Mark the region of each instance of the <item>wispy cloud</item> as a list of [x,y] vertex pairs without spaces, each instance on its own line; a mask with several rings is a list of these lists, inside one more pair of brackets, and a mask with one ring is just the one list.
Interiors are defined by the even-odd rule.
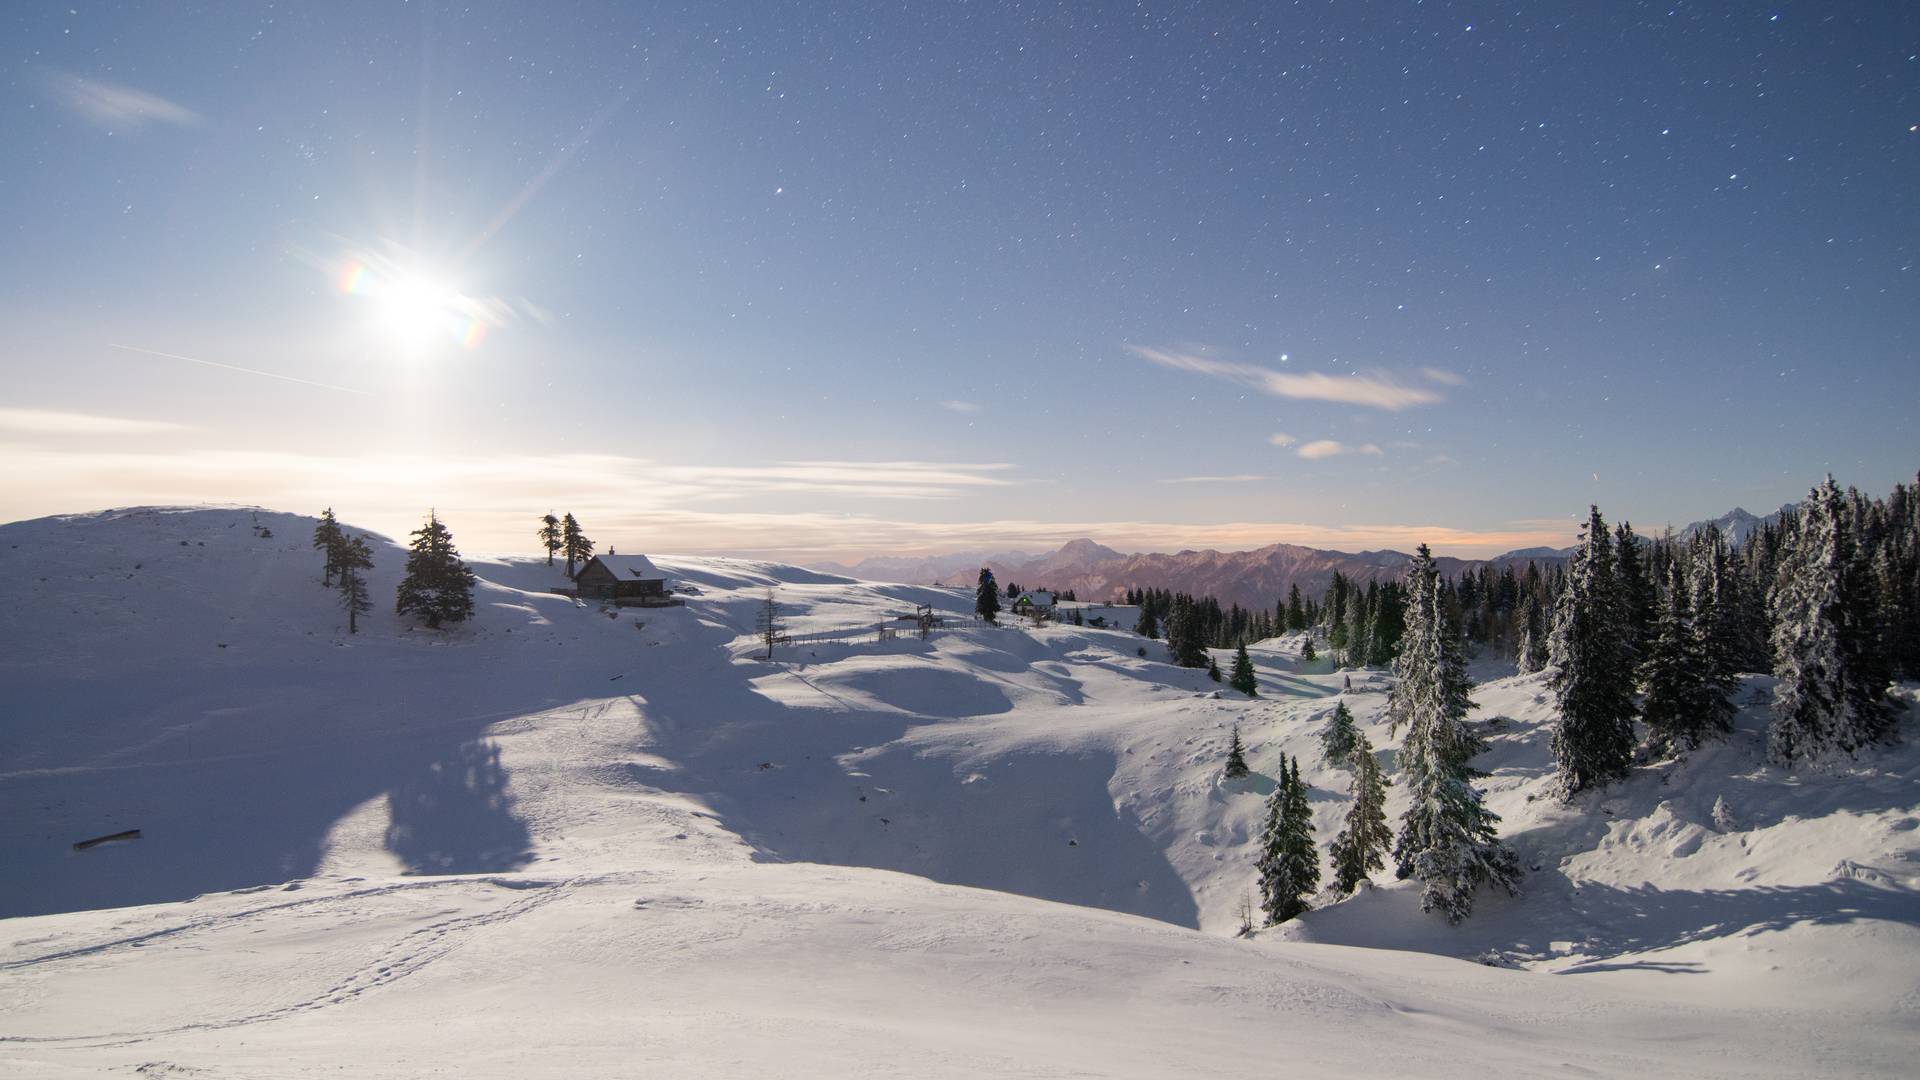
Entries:
[[191,127],[202,122],[200,115],[181,105],[137,89],[60,72],[51,72],[45,78],[47,89],[55,99],[86,119],[103,127],[122,130],[137,129],[153,122]]
[[1266,476],[1257,474],[1234,474],[1230,475],[1201,475],[1159,479],[1160,484],[1226,484],[1256,482],[1270,479]]
[[[1389,547],[1407,551],[1422,541],[1449,555],[1488,555],[1525,546],[1565,546],[1577,530],[1573,518],[1514,523],[1484,531],[1420,524],[1315,524],[1267,521],[1210,523],[1086,519],[1043,521],[944,514],[944,520],[812,508],[822,485],[895,501],[894,506],[945,506],[920,500],[932,490],[951,498],[1017,483],[1008,466],[909,462],[787,462],[764,468],[690,466],[608,455],[489,455],[436,458],[394,454],[323,454],[143,448],[137,453],[79,445],[58,447],[22,441],[0,445],[0,520],[138,504],[248,503],[308,513],[331,504],[351,526],[403,538],[429,506],[437,507],[468,552],[530,552],[534,517],[550,508],[574,511],[596,539],[622,550],[709,552],[800,561],[848,561],[863,555],[986,549],[1038,550],[1088,535],[1124,550],[1245,549],[1281,542],[1347,550]],[[780,499],[808,505],[799,511],[781,507]]]
[[1371,443],[1352,445],[1333,440],[1322,439],[1301,445],[1296,451],[1297,456],[1310,460],[1317,460],[1337,456],[1356,454],[1371,456],[1380,456],[1384,453],[1378,445]]
[[193,430],[191,425],[169,421],[126,418],[43,409],[0,408],[0,431],[37,435],[91,435],[152,434]]
[[1299,441],[1295,436],[1281,432],[1277,432],[1267,437],[1270,445],[1283,448],[1293,446]]
[[1464,385],[1466,380],[1463,376],[1451,371],[1430,366],[1425,366],[1420,369],[1421,374],[1429,380],[1447,386],[1456,387]]
[[941,402],[942,407],[954,412],[964,414],[973,414],[982,411],[982,406],[977,403],[959,400],[948,400]]
[[1192,372],[1240,384],[1276,396],[1293,399],[1326,401],[1396,411],[1444,400],[1438,393],[1422,388],[1406,386],[1385,375],[1339,375],[1315,372],[1294,374],[1238,362],[1216,360],[1194,354],[1127,345],[1135,355],[1166,368]]

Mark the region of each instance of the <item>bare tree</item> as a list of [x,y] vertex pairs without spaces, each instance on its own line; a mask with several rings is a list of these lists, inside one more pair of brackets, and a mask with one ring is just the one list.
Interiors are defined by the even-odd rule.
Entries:
[[775,597],[773,589],[769,587],[761,604],[757,618],[757,628],[766,648],[766,658],[770,660],[773,656],[774,646],[785,628],[780,612],[780,606]]

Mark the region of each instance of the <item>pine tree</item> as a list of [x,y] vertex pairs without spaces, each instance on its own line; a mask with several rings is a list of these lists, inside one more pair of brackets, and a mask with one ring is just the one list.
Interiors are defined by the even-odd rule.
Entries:
[[1160,629],[1152,608],[1142,603],[1140,615],[1134,628],[1135,632],[1151,640],[1158,640]]
[[1328,725],[1321,733],[1321,744],[1324,758],[1328,764],[1337,767],[1350,767],[1349,759],[1363,736],[1357,727],[1354,717],[1343,700],[1336,704]]
[[1404,597],[1402,588],[1393,582],[1381,587],[1376,603],[1371,605],[1368,634],[1369,650],[1367,661],[1369,666],[1385,666],[1391,663],[1400,647],[1404,629]]
[[1244,755],[1245,750],[1237,725],[1232,730],[1229,752],[1223,774],[1230,779],[1245,778],[1251,773]]
[[342,543],[338,568],[341,602],[349,616],[349,634],[357,633],[357,616],[372,610],[366,582],[358,571],[370,569],[373,564],[371,548],[365,536],[349,538]]
[[1307,623],[1301,595],[1297,583],[1290,585],[1286,608],[1286,630],[1291,631],[1297,631],[1306,629]]
[[1318,849],[1314,844],[1310,805],[1297,760],[1290,764],[1283,756],[1279,780],[1267,801],[1267,819],[1262,839],[1262,854],[1257,864],[1264,911],[1269,925],[1287,921],[1309,909],[1303,899],[1318,888],[1320,873]]
[[1669,561],[1667,588],[1656,604],[1656,616],[1641,670],[1645,689],[1642,711],[1651,750],[1660,756],[1696,750],[1711,734],[1723,734],[1725,718],[1716,707],[1716,694],[1708,684],[1706,660],[1691,608],[1689,590],[1681,575],[1679,559]]
[[1215,659],[1210,653],[1207,658],[1207,669],[1210,680],[1217,683],[1223,681],[1223,675]]
[[1583,790],[1625,777],[1631,763],[1634,740],[1634,667],[1613,545],[1597,507],[1592,508],[1580,547],[1573,557],[1555,614],[1550,658],[1555,670],[1550,681],[1560,708],[1551,739],[1559,790],[1566,799]]
[[403,579],[397,591],[396,610],[399,614],[414,614],[424,619],[428,628],[437,630],[443,624],[463,621],[471,615],[473,609],[472,590],[476,578],[459,556],[450,533],[431,511],[428,521],[421,529],[414,531]]
[[1831,475],[1802,505],[1792,544],[1780,562],[1778,579],[1771,596],[1776,685],[1768,736],[1769,756],[1781,766],[1851,754],[1890,734],[1890,713],[1884,698],[1885,683],[1862,678],[1857,612],[1846,597],[1847,574],[1853,555],[1843,501]]
[[537,534],[546,552],[548,566],[553,565],[554,555],[562,549],[563,537],[560,519],[550,512],[541,518],[541,526]]
[[1516,651],[1516,667],[1519,674],[1531,674],[1544,669],[1547,661],[1547,636],[1543,622],[1541,606],[1536,600],[1530,599],[1524,603],[1523,625]]
[[1466,725],[1472,686],[1465,673],[1464,647],[1457,628],[1445,624],[1438,574],[1427,546],[1421,545],[1408,580],[1410,603],[1402,646],[1394,664],[1395,683],[1387,709],[1395,727],[1406,725],[1406,738],[1398,757],[1411,798],[1393,849],[1399,877],[1422,881],[1422,910],[1441,912],[1453,924],[1470,915],[1477,886],[1488,882],[1514,892],[1519,872],[1513,852],[1495,836],[1498,817],[1483,806],[1470,762],[1485,745]]
[[1635,533],[1630,523],[1622,522],[1616,530],[1614,551],[1622,623],[1625,638],[1634,659],[1639,660],[1652,629],[1656,594],[1643,543]]
[[998,589],[992,573],[988,568],[982,567],[979,572],[976,594],[976,614],[987,623],[995,624],[1000,608]]
[[1339,892],[1350,893],[1373,872],[1384,868],[1383,857],[1393,839],[1384,811],[1387,783],[1373,755],[1373,748],[1363,733],[1355,731],[1355,742],[1347,756],[1353,772],[1349,790],[1351,802],[1342,830],[1328,848],[1335,875],[1334,883]]
[[324,554],[323,587],[332,587],[333,575],[341,568],[340,560],[344,551],[345,536],[337,521],[330,507],[322,512],[313,534],[312,546]]
[[1202,668],[1212,664],[1205,645],[1195,606],[1189,597],[1182,595],[1175,598],[1173,610],[1169,618],[1167,630],[1167,642],[1173,662],[1181,667]]
[[591,559],[595,546],[593,542],[585,536],[573,515],[569,511],[562,520],[562,549],[566,563],[566,576],[571,579],[575,574],[576,563],[583,564]]
[[1368,663],[1368,656],[1371,650],[1370,639],[1370,622],[1367,614],[1369,607],[1368,598],[1376,591],[1371,585],[1368,593],[1351,596],[1349,602],[1349,619],[1346,650],[1342,662],[1346,667],[1365,667]]
[[1300,658],[1303,663],[1312,663],[1317,659],[1317,655],[1312,634],[1309,632],[1303,641]]
[[1229,684],[1236,690],[1251,697],[1258,697],[1258,686],[1257,677],[1249,656],[1246,644],[1243,640],[1237,646],[1233,663],[1232,672]]

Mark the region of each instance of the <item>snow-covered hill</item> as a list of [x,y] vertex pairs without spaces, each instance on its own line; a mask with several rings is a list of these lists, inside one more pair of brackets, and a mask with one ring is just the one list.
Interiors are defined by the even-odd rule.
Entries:
[[[1384,674],[1299,662],[1297,638],[1254,648],[1262,695],[1253,701],[1163,662],[1164,649],[1124,631],[1009,625],[781,648],[772,664],[755,657],[754,612],[771,587],[796,634],[875,624],[921,603],[964,614],[966,591],[865,583],[767,563],[655,556],[685,607],[615,611],[550,593],[564,578],[541,560],[470,560],[481,579],[475,620],[445,634],[410,629],[387,610],[403,554],[377,545],[373,614],[351,638],[308,544],[312,519],[242,510],[136,510],[0,526],[0,701],[0,1067],[42,1077],[142,1069],[144,1075],[417,1075],[454,1064],[462,1075],[1269,1074],[1285,1066],[1363,1075],[1905,1074],[1920,991],[1920,755],[1903,746],[1844,775],[1786,776],[1762,764],[1758,707],[1743,711],[1735,740],[1567,807],[1547,796],[1544,685],[1489,668],[1476,715],[1489,725],[1488,798],[1529,870],[1521,898],[1491,897],[1458,929],[1418,912],[1416,892],[1392,883],[1248,939],[1235,938],[1266,790],[1284,752],[1304,763],[1323,844],[1345,810],[1345,774],[1320,761],[1318,728],[1342,695],[1385,754]],[[1254,777],[1224,782],[1219,769],[1235,724],[1249,744]],[[131,828],[142,838],[75,853],[72,841]]]

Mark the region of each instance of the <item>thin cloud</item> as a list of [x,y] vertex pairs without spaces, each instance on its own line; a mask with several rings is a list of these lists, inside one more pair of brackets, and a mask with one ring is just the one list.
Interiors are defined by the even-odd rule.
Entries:
[[1430,381],[1453,387],[1463,386],[1467,380],[1463,376],[1447,370],[1429,366],[1425,366],[1420,369],[1421,374]]
[[1382,456],[1384,452],[1378,445],[1371,443],[1352,445],[1333,440],[1318,440],[1301,445],[1296,452],[1297,456],[1310,460],[1316,460],[1332,457],[1353,454],[1372,456]]
[[1163,367],[1200,374],[1247,386],[1275,396],[1303,400],[1317,400],[1397,411],[1443,400],[1442,396],[1432,391],[1403,385],[1384,375],[1335,375],[1323,373],[1284,373],[1250,364],[1215,360],[1187,353],[1179,353],[1136,346],[1127,346],[1135,355]]
[[1256,474],[1235,474],[1231,475],[1202,475],[1159,479],[1158,484],[1199,484],[1244,483],[1268,480],[1268,476]]
[[[1577,523],[1570,518],[1513,523],[1483,531],[1419,524],[1316,524],[1266,521],[1204,523],[1125,520],[979,520],[965,514],[942,520],[773,506],[766,498],[739,498],[771,491],[802,498],[819,483],[859,486],[869,493],[905,486],[942,486],[923,474],[976,477],[959,495],[978,489],[977,478],[1010,485],[1006,467],[933,463],[785,463],[758,484],[742,476],[756,470],[676,466],[616,455],[490,455],[432,459],[400,454],[332,455],[252,451],[154,450],[137,453],[76,446],[63,449],[24,441],[0,446],[11,468],[0,472],[0,521],[133,505],[251,504],[307,513],[332,504],[349,525],[400,538],[416,527],[428,506],[437,507],[467,552],[534,553],[530,520],[550,507],[574,512],[599,542],[622,550],[724,554],[795,561],[851,561],[863,555],[975,550],[1041,550],[1089,535],[1121,550],[1252,549],[1278,542],[1353,551],[1387,547],[1407,551],[1424,541],[1445,554],[1476,556],[1535,546],[1562,547],[1571,542]],[[892,478],[904,472],[921,478],[905,485]],[[853,485],[853,475],[875,480]]]
[[1277,432],[1267,437],[1270,445],[1283,448],[1295,445],[1299,440],[1294,436],[1286,433]]
[[53,97],[71,110],[101,127],[126,130],[138,129],[153,122],[180,126],[196,126],[203,122],[202,117],[190,109],[152,94],[129,87],[85,78],[62,72],[53,72],[46,76],[46,85]]
[[982,411],[982,406],[976,403],[958,400],[948,400],[940,403],[944,408],[957,413],[966,414],[978,413]]
[[170,421],[136,419],[40,409],[0,408],[0,431],[39,435],[94,435],[153,434],[194,430],[194,426]]

